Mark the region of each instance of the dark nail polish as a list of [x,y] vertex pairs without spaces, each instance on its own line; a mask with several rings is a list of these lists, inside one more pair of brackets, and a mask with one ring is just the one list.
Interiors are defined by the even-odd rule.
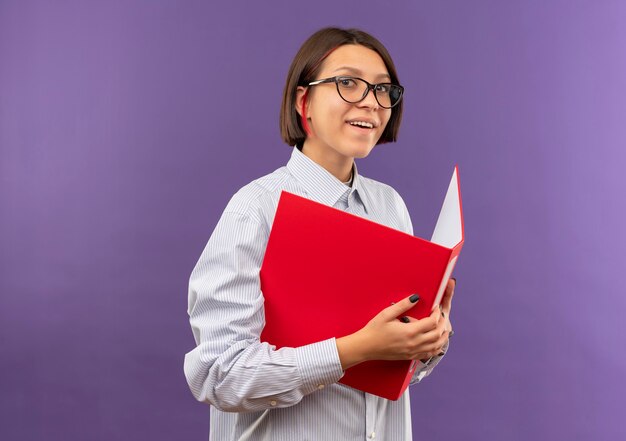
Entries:
[[446,352],[441,351],[443,352],[441,352],[437,355],[440,356],[440,357],[446,354],[444,353]]
[[406,316],[404,316],[399,319],[404,323],[409,323],[410,321],[410,319]]
[[445,319],[445,313],[442,311],[441,310],[441,314],[444,319]]
[[419,295],[415,294],[414,294],[410,296],[409,299],[411,303],[415,303],[420,299]]

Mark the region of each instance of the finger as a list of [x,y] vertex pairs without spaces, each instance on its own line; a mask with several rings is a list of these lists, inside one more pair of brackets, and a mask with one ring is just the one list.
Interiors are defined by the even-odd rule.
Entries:
[[449,339],[449,333],[448,331],[444,331],[444,332],[439,339],[437,343],[437,347],[440,349],[443,348]]
[[448,319],[445,327],[445,331],[449,333],[450,334],[452,334],[452,328],[451,324],[449,320]]
[[453,279],[449,279],[447,283],[445,293],[445,297],[449,299],[450,298],[453,296],[456,285],[455,281]]
[[433,329],[426,332],[421,333],[415,337],[414,343],[420,346],[423,345],[429,346],[429,350],[432,350],[442,337],[444,332],[439,328],[437,327]]
[[389,319],[394,319],[400,316],[404,315],[404,313],[414,307],[419,300],[419,295],[414,294],[384,309],[383,312],[387,315]]
[[442,304],[444,308],[445,311],[449,312],[451,307],[451,302],[454,295],[454,291],[456,286],[456,278],[452,278],[448,280],[448,281],[444,295],[442,300]]
[[422,334],[423,341],[429,342],[433,342],[440,338],[446,329],[446,320],[440,319],[437,323],[435,318],[431,316],[430,318],[430,322],[423,322],[422,331],[421,336]]
[[448,334],[446,333],[441,337],[431,346],[432,350],[428,353],[432,356],[439,356],[443,355],[444,349],[445,346],[448,340]]
[[447,334],[447,326],[446,321],[442,320],[437,328],[437,332],[439,332],[439,336],[442,337]]
[[425,359],[433,358],[439,356],[443,352],[441,348],[437,349],[434,349],[423,354]]
[[434,319],[436,324],[438,324],[442,316],[441,313],[441,309],[438,307],[431,312],[430,317]]
[[410,322],[413,327],[412,330],[412,334],[416,337],[423,335],[429,332],[435,331],[437,328],[437,323],[434,317],[429,316],[421,319],[417,319],[409,317]]
[[430,319],[430,317],[427,317],[420,319],[411,316],[405,315],[398,318],[398,320],[404,323],[409,324],[415,324],[420,325],[415,328],[416,332],[427,332],[436,328],[437,324],[435,321]]

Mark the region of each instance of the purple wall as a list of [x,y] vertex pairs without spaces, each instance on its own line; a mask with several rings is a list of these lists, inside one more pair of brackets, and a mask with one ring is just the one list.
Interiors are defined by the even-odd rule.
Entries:
[[173,1],[32,2],[0,0],[0,440],[207,439],[208,408],[192,400],[182,372],[183,355],[194,346],[186,315],[187,278],[229,197],[243,184],[284,164],[291,150],[279,140],[277,117],[284,77],[294,52],[308,35],[324,25],[359,26],[377,35],[391,50],[408,93],[400,143],[381,147],[359,165],[362,173],[393,185],[406,198],[418,236],[430,237],[453,165],[460,164],[468,240],[456,272],[459,282],[453,315],[456,334],[450,353],[431,378],[412,390],[415,439],[466,440],[625,439],[623,375],[626,371],[624,261],[626,200],[621,175],[626,155],[626,3],[619,1],[407,1],[391,3],[319,1],[298,6],[294,3]]

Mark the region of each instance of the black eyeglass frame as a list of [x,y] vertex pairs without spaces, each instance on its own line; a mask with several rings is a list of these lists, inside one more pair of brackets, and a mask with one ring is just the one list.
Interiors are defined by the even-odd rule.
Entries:
[[[336,76],[328,78],[314,81],[308,83],[307,86],[314,86],[329,83],[335,83],[339,96],[345,101],[352,104],[358,103],[364,100],[371,89],[373,91],[375,99],[382,108],[390,109],[396,106],[403,99],[404,88],[403,86],[391,83],[382,83],[372,84],[362,78],[351,76]],[[344,79],[352,79],[359,80],[365,83],[367,87],[364,93],[360,99],[356,101],[350,101],[343,97],[339,88],[339,81]],[[396,102],[389,107],[382,104],[378,98],[377,91],[379,86],[393,86],[399,88],[400,94]]]

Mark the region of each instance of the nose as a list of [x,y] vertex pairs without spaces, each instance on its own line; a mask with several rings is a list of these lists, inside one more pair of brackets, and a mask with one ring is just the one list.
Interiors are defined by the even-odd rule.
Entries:
[[361,101],[357,104],[361,107],[371,108],[374,109],[378,109],[379,105],[377,99],[376,100],[374,89],[371,87],[369,87],[365,96],[362,101]]

